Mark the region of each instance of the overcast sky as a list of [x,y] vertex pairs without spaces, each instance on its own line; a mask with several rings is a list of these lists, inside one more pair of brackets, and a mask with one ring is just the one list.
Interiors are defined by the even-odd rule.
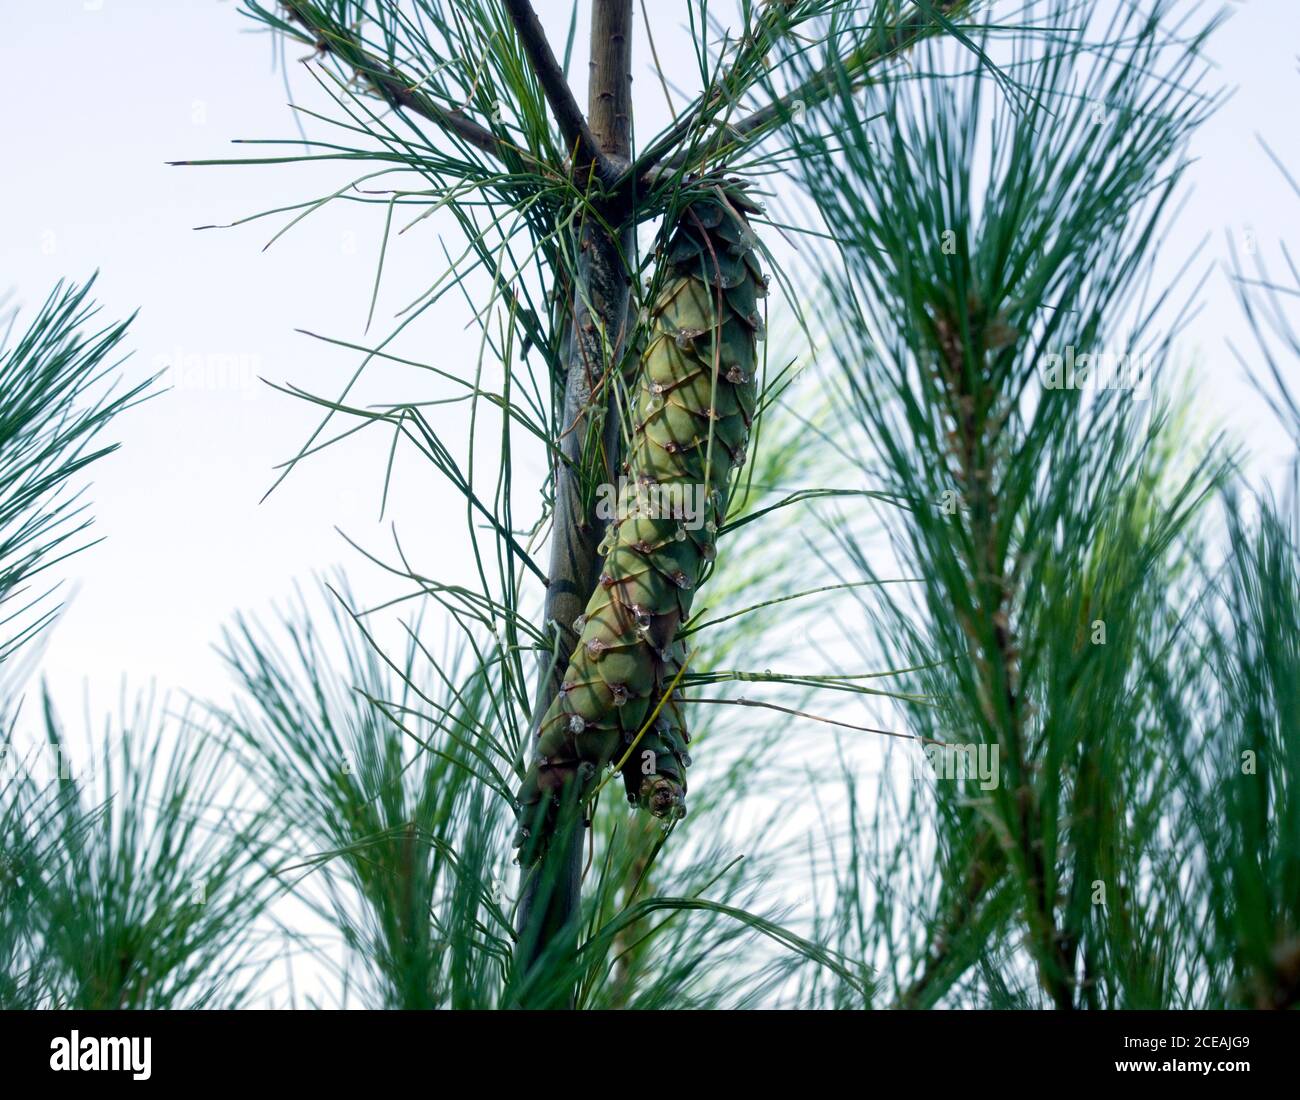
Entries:
[[[64,569],[77,588],[45,651],[43,669],[71,710],[88,686],[92,712],[111,706],[121,681],[223,697],[228,686],[212,646],[236,609],[265,613],[313,575],[343,564],[362,593],[384,589],[376,570],[346,544],[335,528],[376,550],[386,545],[388,520],[377,521],[386,443],[361,440],[317,457],[260,504],[280,463],[307,437],[316,417],[302,404],[266,388],[259,376],[329,392],[355,368],[357,358],[298,335],[299,327],[354,341],[362,338],[382,228],[382,208],[330,208],[262,252],[277,225],[268,220],[229,230],[193,231],[335,189],[347,178],[338,165],[175,169],[165,161],[231,155],[230,139],[293,136],[282,75],[272,69],[270,43],[228,2],[197,0],[4,0],[5,34],[0,39],[2,194],[3,287],[29,306],[40,302],[56,278],[101,272],[98,296],[111,316],[142,309],[129,337],[132,377],[167,369],[176,388],[122,419],[112,430],[124,448],[94,470],[93,498],[99,533],[108,540]],[[1300,6],[1293,0],[1242,2],[1210,51],[1236,96],[1197,137],[1189,201],[1164,254],[1171,268],[1208,235],[1208,261],[1226,256],[1225,234],[1250,232],[1277,269],[1278,241],[1300,248],[1300,202],[1257,145],[1258,133],[1300,174],[1296,118]],[[1250,343],[1224,276],[1215,274],[1206,288],[1203,310],[1184,335],[1184,351],[1198,355],[1200,408],[1229,422],[1267,466],[1283,445],[1225,348],[1225,338]],[[388,513],[427,573],[444,574],[463,566],[443,537],[448,499],[431,472],[411,466]],[[440,260],[432,230],[391,250],[374,333],[436,272]],[[449,300],[410,336],[430,362],[471,364],[478,350],[459,300]],[[693,61],[674,34],[684,2],[655,0],[656,36],[670,77],[692,88]],[[643,47],[637,56],[639,92],[658,123],[664,108]],[[568,0],[541,0],[537,7],[558,38],[567,22]],[[306,82],[295,72],[295,87],[312,103]]]

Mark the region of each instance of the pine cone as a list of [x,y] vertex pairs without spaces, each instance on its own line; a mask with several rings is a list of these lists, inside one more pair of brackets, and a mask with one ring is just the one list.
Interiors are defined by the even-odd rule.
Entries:
[[[518,793],[520,862],[528,866],[540,859],[565,788],[584,799],[606,766],[626,754],[683,665],[686,648],[677,638],[706,565],[714,558],[717,532],[725,518],[732,470],[743,462],[756,402],[756,342],[764,327],[758,301],[767,293],[746,213],[758,209],[734,188],[692,201],[682,211],[662,256],[666,268],[652,312],[633,407],[633,437],[615,519],[601,549],[607,556],[599,583],[576,627],[580,637],[558,695],[540,724],[536,757]],[[666,700],[621,771],[630,800],[661,818],[684,816],[688,736],[679,697]]]

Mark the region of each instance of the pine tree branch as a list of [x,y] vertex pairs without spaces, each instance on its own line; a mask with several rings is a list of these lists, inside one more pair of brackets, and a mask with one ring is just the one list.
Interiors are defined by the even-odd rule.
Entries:
[[570,153],[574,154],[574,175],[581,179],[586,178],[594,164],[597,176],[606,181],[617,174],[617,169],[604,157],[582,112],[576,101],[545,34],[544,30],[529,0],[504,0],[504,4],[557,122]]
[[[970,7],[971,0],[937,0],[934,6],[941,18],[916,12],[882,35],[873,35],[868,43],[827,65],[794,89],[725,128],[728,141],[724,149],[713,148],[713,155],[740,152],[756,143],[771,130],[789,121],[798,113],[797,104],[810,107],[825,101],[846,86],[855,90],[863,85],[871,68],[901,54],[923,39],[943,31],[947,18]],[[688,153],[681,147],[691,133],[708,125],[715,115],[742,93],[727,90],[739,81],[738,65],[729,70],[727,76],[703,93],[694,106],[682,113],[672,127],[639,156],[615,186],[619,193],[632,187],[649,188],[660,174],[676,172],[687,165]]]
[[303,39],[323,52],[332,54],[362,77],[376,93],[393,107],[420,116],[483,152],[501,158],[505,145],[498,136],[457,109],[444,108],[409,84],[395,69],[376,58],[365,48],[358,36],[302,0],[283,0],[291,19],[303,25],[310,34]]
[[[880,63],[894,58],[923,39],[942,30],[944,25],[937,20],[915,14],[879,39],[873,39],[868,48],[855,50],[822,69],[791,91],[728,127],[728,133],[737,141],[748,142],[775,124],[781,124],[792,118],[799,103],[811,107],[826,100],[842,89],[859,89],[869,70]],[[946,12],[956,6],[955,0],[937,6]]]
[[[548,587],[544,603],[544,623],[558,633],[556,654],[546,654],[535,705],[535,719],[539,722],[556,696],[577,639],[572,627],[595,587],[600,564],[598,519],[583,501],[583,470],[592,464],[589,428],[596,400],[604,406],[604,431],[597,457],[607,481],[613,481],[622,458],[619,409],[613,375],[622,358],[627,336],[630,283],[628,260],[635,241],[630,220],[618,231],[593,216],[582,229],[581,260],[569,309],[570,328],[565,337],[567,357],[559,446],[568,461],[557,464]],[[525,974],[560,935],[572,936],[581,901],[582,850],[587,831],[581,819],[564,824],[539,866],[524,875],[518,914],[519,944],[515,964]],[[631,0],[594,0],[590,52],[589,114],[601,153],[621,167],[628,161],[631,127]]]
[[[1012,569],[1007,569],[1002,528],[1008,521],[1002,513],[993,455],[998,454],[1002,425],[990,414],[997,401],[992,385],[975,377],[967,365],[982,358],[982,349],[970,346],[959,317],[940,316],[935,323],[939,346],[939,378],[949,420],[956,426],[948,438],[952,477],[969,512],[967,565],[977,582],[977,601],[971,609],[959,612],[971,637],[990,639],[979,647],[978,671],[985,699],[1001,701],[992,712],[1000,717],[999,741],[1022,753],[1025,740],[1026,702],[1021,681],[1020,640],[1011,622],[1018,595]],[[1027,886],[1026,917],[1041,984],[1059,1010],[1074,1008],[1071,977],[1075,968],[1056,921],[1054,899],[1048,894],[1047,871],[1041,838],[1042,815],[1034,788],[1027,781],[1017,792],[1019,832],[1016,837]],[[1023,775],[1031,763],[1022,758],[1018,770]]]
[[[566,335],[566,376],[558,445],[568,461],[557,465],[551,560],[545,610],[546,621],[557,623],[563,640],[558,665],[541,691],[552,696],[572,649],[571,624],[584,610],[596,580],[598,564],[598,523],[584,512],[580,482],[587,419],[592,410],[593,394],[599,393],[607,407],[603,458],[606,478],[614,478],[619,464],[618,407],[613,385],[600,386],[604,376],[621,359],[626,333],[630,283],[625,260],[633,242],[628,231],[616,239],[608,228],[590,219],[582,231],[581,264],[569,311],[571,328]],[[630,150],[630,28],[633,0],[596,0],[592,14],[589,111],[602,152],[625,162]],[[538,715],[550,701],[545,698]]]
[[631,97],[631,37],[633,13],[632,0],[596,0],[592,14],[589,101],[588,110],[592,131],[602,153],[616,163],[619,171],[626,169],[631,149],[632,102]]
[[[621,462],[617,395],[607,376],[621,359],[626,338],[630,281],[626,259],[634,242],[628,228],[616,237],[607,226],[590,219],[582,231],[581,261],[569,313],[571,328],[565,337],[568,356],[559,446],[569,461],[557,465],[552,550],[545,609],[546,621],[558,624],[562,641],[558,666],[543,685],[539,718],[553,696],[572,650],[571,623],[584,611],[598,574],[598,523],[584,508],[581,481],[587,422],[597,398],[606,405],[603,457],[604,476],[612,481]],[[625,161],[630,149],[630,28],[633,0],[595,0],[592,15],[589,108],[603,151]]]

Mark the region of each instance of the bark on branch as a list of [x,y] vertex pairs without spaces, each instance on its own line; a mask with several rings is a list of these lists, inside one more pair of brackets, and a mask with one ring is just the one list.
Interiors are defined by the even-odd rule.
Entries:
[[371,54],[364,46],[359,37],[318,12],[313,5],[302,0],[283,0],[291,19],[305,27],[309,34],[302,39],[323,52],[333,54],[365,80],[376,93],[393,107],[422,117],[481,151],[500,157],[504,147],[500,138],[459,110],[443,107],[428,96],[416,90],[393,68]]
[[631,149],[632,85],[631,58],[632,0],[597,0],[593,8],[591,35],[592,41],[589,89],[589,115],[592,131],[602,153],[616,164],[620,171],[626,168]]
[[505,6],[557,122],[570,153],[574,156],[575,176],[586,179],[594,165],[597,176],[607,183],[618,170],[607,161],[577,103],[546,37],[544,30],[529,0],[504,0]]
[[[599,534],[596,518],[582,500],[583,450],[589,464],[592,448],[588,447],[593,414],[603,420],[602,461],[607,478],[615,476],[620,462],[617,400],[609,374],[621,359],[626,338],[630,286],[629,259],[634,241],[631,223],[616,232],[594,219],[587,219],[580,244],[581,259],[570,306],[564,402],[562,408],[560,449],[568,461],[556,464],[552,546],[545,610],[547,622],[555,622],[562,633],[558,669],[541,688],[543,712],[549,703],[572,649],[571,624],[583,610],[597,579]],[[596,0],[593,6],[589,106],[593,135],[603,153],[625,164],[630,151],[630,29],[633,0]],[[603,414],[595,414],[593,394],[603,407]]]
[[[544,606],[545,624],[558,632],[556,654],[545,653],[534,713],[539,720],[555,697],[576,641],[572,624],[584,610],[598,578],[600,523],[583,497],[584,461],[589,475],[598,463],[607,479],[613,480],[621,462],[619,412],[612,376],[622,358],[627,332],[633,223],[629,221],[616,231],[590,217],[582,230],[581,259],[569,311],[571,326],[565,340],[567,356],[560,448],[569,461],[556,463],[549,582]],[[602,155],[621,171],[630,155],[631,111],[630,86],[632,0],[593,0],[589,98],[590,131]],[[571,938],[579,909],[584,829],[582,820],[570,822],[539,867],[524,875],[518,915],[519,941],[515,962],[525,973],[561,935]]]

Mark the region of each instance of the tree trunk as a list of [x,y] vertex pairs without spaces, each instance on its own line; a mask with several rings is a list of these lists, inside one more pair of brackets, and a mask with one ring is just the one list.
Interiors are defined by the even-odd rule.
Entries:
[[[595,497],[584,500],[584,480],[615,482],[621,459],[621,428],[613,374],[621,359],[627,335],[631,259],[636,227],[630,218],[617,237],[589,218],[581,242],[581,262],[569,312],[572,327],[565,340],[567,355],[560,447],[566,462],[556,464],[552,541],[544,615],[545,628],[556,630],[556,651],[543,656],[534,715],[539,721],[555,697],[577,638],[573,624],[583,612],[598,578],[601,529],[594,511]],[[575,952],[586,825],[576,804],[571,805],[543,864],[523,871],[518,920],[517,966],[525,973],[561,935]],[[590,49],[589,125],[600,150],[621,170],[630,160],[631,106],[630,86],[632,0],[593,0]],[[598,388],[603,417],[592,422],[592,393]]]

